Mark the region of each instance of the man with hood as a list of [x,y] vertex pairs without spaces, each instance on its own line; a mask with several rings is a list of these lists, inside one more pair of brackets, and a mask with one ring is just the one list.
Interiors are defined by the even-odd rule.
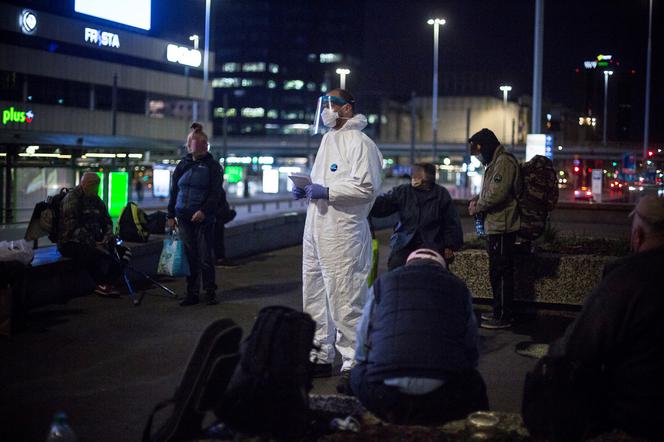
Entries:
[[171,230],[177,225],[185,247],[191,273],[187,278],[187,286],[185,298],[180,302],[181,307],[198,304],[201,279],[205,296],[205,300],[208,305],[217,305],[216,293],[215,272],[214,237],[215,217],[222,190],[222,168],[208,151],[208,138],[199,123],[193,123],[186,144],[188,153],[177,165],[172,176],[172,184],[168,208],[168,218],[167,225]]
[[481,191],[479,195],[472,199],[469,204],[469,212],[471,216],[479,215],[484,217],[489,260],[489,274],[493,296],[493,312],[482,315],[481,327],[489,329],[509,328],[512,324],[514,285],[514,247],[520,224],[519,212],[516,198],[521,180],[519,165],[514,156],[508,153],[491,130],[484,128],[472,136],[469,140],[471,154],[478,156],[485,168]]
[[355,99],[344,89],[334,89],[320,99],[324,102],[322,117],[324,125],[332,129],[323,136],[311,173],[311,183],[304,188],[294,187],[293,194],[296,199],[308,197],[309,201],[303,239],[303,308],[316,322],[315,343],[319,346],[312,356],[314,363],[314,377],[331,376],[336,347],[342,357],[341,378],[337,390],[341,393],[349,393],[350,370],[354,363],[356,334],[355,329],[361,315],[367,291],[367,279],[371,268],[372,248],[371,234],[367,218],[382,184],[382,155],[373,141],[362,132],[368,122],[364,115],[354,113]]

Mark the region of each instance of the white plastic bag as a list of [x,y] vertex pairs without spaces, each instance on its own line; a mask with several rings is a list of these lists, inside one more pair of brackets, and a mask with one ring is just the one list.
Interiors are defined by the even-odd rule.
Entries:
[[30,264],[34,257],[34,251],[31,243],[25,240],[15,240],[11,241],[0,241],[0,261],[16,261],[26,265]]
[[172,234],[169,238],[164,239],[163,246],[158,265],[157,273],[160,274],[175,277],[189,276],[190,272],[188,261],[184,248],[184,244],[177,234]]

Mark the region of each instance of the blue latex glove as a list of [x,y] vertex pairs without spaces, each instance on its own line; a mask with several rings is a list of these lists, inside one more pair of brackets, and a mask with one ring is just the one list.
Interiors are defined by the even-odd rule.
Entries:
[[310,199],[322,199],[329,200],[329,190],[328,188],[318,184],[310,184],[305,187],[306,196]]
[[298,200],[306,197],[307,196],[305,190],[301,188],[297,187],[293,187],[292,190],[292,195],[295,200]]

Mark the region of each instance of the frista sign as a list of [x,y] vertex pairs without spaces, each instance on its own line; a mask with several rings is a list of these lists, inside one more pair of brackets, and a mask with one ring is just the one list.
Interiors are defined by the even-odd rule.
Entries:
[[2,110],[2,124],[6,125],[10,123],[26,123],[28,124],[32,122],[34,118],[34,114],[31,110],[23,111],[17,110],[13,107],[6,108]]

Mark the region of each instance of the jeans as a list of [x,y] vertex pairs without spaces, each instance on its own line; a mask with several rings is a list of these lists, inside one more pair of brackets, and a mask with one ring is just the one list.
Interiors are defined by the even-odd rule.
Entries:
[[489,273],[493,296],[493,312],[494,318],[501,320],[510,320],[513,314],[514,280],[514,258],[515,250],[516,232],[501,234],[492,234],[488,235]]
[[189,298],[197,298],[200,291],[200,284],[202,279],[203,290],[207,294],[214,294],[217,288],[215,281],[214,233],[215,225],[214,220],[207,220],[203,222],[194,223],[187,219],[183,218],[178,218],[179,233],[184,245],[190,268],[190,275],[186,278],[187,284],[187,291],[186,296]]
[[440,425],[453,420],[463,419],[472,412],[479,410],[488,410],[488,402],[485,383],[477,370],[468,370],[446,374],[446,382],[439,388],[429,393],[421,395],[412,395],[403,393],[396,387],[386,385],[381,381],[368,381],[366,373],[366,364],[360,363],[351,370],[351,386],[354,394],[367,409],[382,419],[395,424],[404,425]]

